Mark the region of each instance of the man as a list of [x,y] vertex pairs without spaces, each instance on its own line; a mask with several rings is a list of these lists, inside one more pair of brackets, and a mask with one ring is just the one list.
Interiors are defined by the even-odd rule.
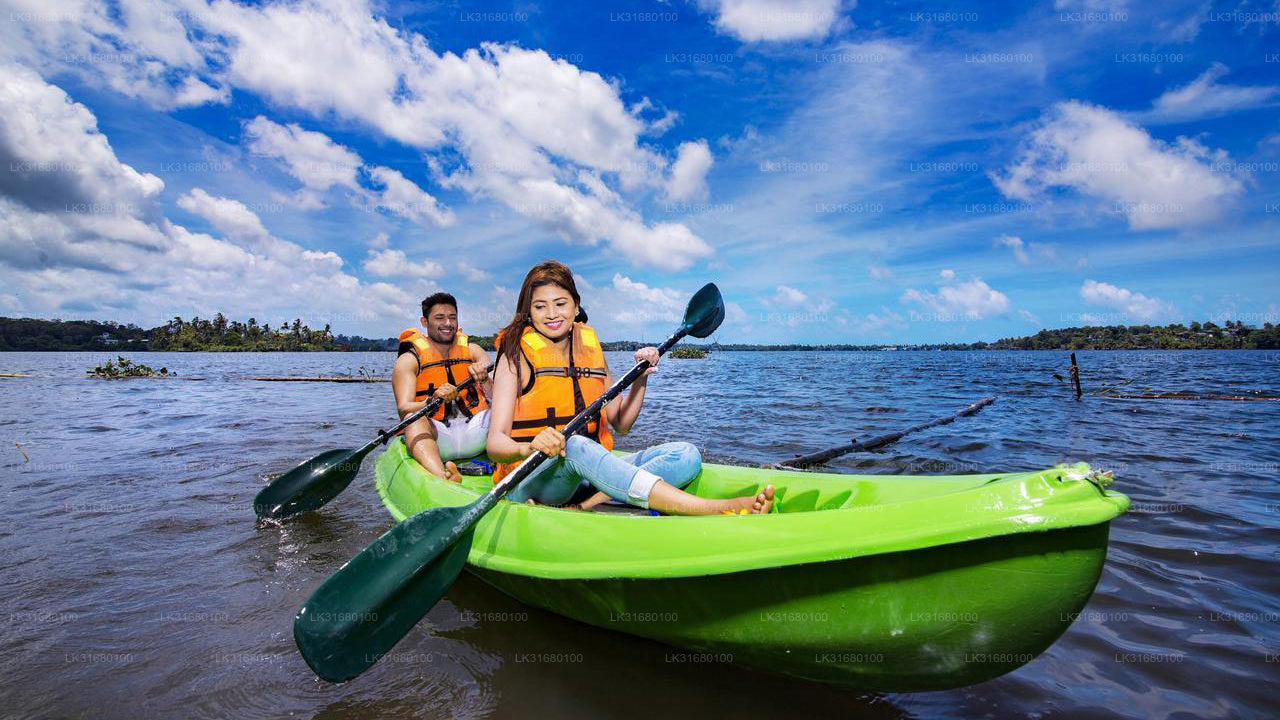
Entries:
[[[412,328],[401,333],[398,355],[393,368],[392,385],[399,416],[403,418],[419,410],[434,398],[439,398],[444,402],[436,412],[415,422],[405,430],[404,439],[411,454],[429,473],[460,483],[461,477],[453,460],[469,458],[484,452],[489,420],[488,397],[493,389],[487,370],[489,360],[486,352],[458,330],[457,303],[451,294],[440,292],[422,300],[420,321],[427,334]],[[464,391],[459,391],[458,386],[468,378],[475,378],[476,384]]]

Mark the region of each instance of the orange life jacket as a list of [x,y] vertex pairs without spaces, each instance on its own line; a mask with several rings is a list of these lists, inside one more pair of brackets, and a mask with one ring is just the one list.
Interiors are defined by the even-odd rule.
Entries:
[[[433,344],[419,330],[411,328],[400,333],[399,355],[407,352],[414,353],[419,365],[415,390],[415,400],[427,401],[439,387],[447,383],[456,387],[470,377],[465,368],[473,363],[467,335],[457,331],[455,341],[451,346],[447,357],[442,357]],[[487,401],[478,386],[474,386],[461,392],[456,402],[443,404],[431,417],[442,422],[456,413],[469,418],[487,408]]]
[[[544,337],[531,327],[525,327],[520,339],[520,351],[533,369],[516,401],[510,435],[517,442],[530,442],[545,426],[562,430],[572,418],[605,393],[607,386],[608,369],[599,340],[594,330],[583,323],[574,323],[567,358]],[[611,450],[614,442],[603,409],[580,433]],[[498,464],[493,477],[495,484],[518,466],[518,462]]]

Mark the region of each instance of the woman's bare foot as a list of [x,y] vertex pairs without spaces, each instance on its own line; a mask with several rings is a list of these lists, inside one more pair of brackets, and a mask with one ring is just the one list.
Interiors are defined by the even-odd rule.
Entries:
[[445,463],[446,474],[445,479],[451,482],[458,483],[462,483],[462,477],[456,464],[452,460]]
[[743,509],[748,514],[769,514],[774,501],[774,487],[767,484],[762,491],[753,496],[745,496],[728,501],[732,505],[725,509],[736,514],[742,514]]

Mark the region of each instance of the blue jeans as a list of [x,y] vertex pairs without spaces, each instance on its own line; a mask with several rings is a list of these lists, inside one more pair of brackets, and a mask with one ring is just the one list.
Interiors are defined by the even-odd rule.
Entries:
[[696,447],[686,442],[665,443],[626,456],[615,456],[594,440],[575,434],[567,440],[565,457],[547,460],[506,497],[513,502],[524,502],[531,498],[542,504],[561,505],[569,500],[584,480],[614,500],[645,508],[655,479],[660,479],[677,488],[686,487],[701,471],[701,456]]

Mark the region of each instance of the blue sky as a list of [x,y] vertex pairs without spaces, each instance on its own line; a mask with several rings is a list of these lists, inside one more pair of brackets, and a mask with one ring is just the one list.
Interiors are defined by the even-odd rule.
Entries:
[[227,315],[275,323],[295,317],[345,333],[387,337],[416,322],[418,299],[440,288],[458,295],[463,328],[484,334],[507,322],[524,271],[540,259],[557,258],[574,268],[593,322],[606,338],[658,339],[669,333],[693,290],[715,280],[730,304],[721,342],[920,342],[988,340],[1070,325],[1164,323],[1194,319],[1277,321],[1280,212],[1280,3],[1069,1],[1039,3],[858,3],[829,0],[703,0],[659,2],[451,3],[120,1],[109,3],[0,0],[0,315],[110,319],[152,326],[176,315]]

